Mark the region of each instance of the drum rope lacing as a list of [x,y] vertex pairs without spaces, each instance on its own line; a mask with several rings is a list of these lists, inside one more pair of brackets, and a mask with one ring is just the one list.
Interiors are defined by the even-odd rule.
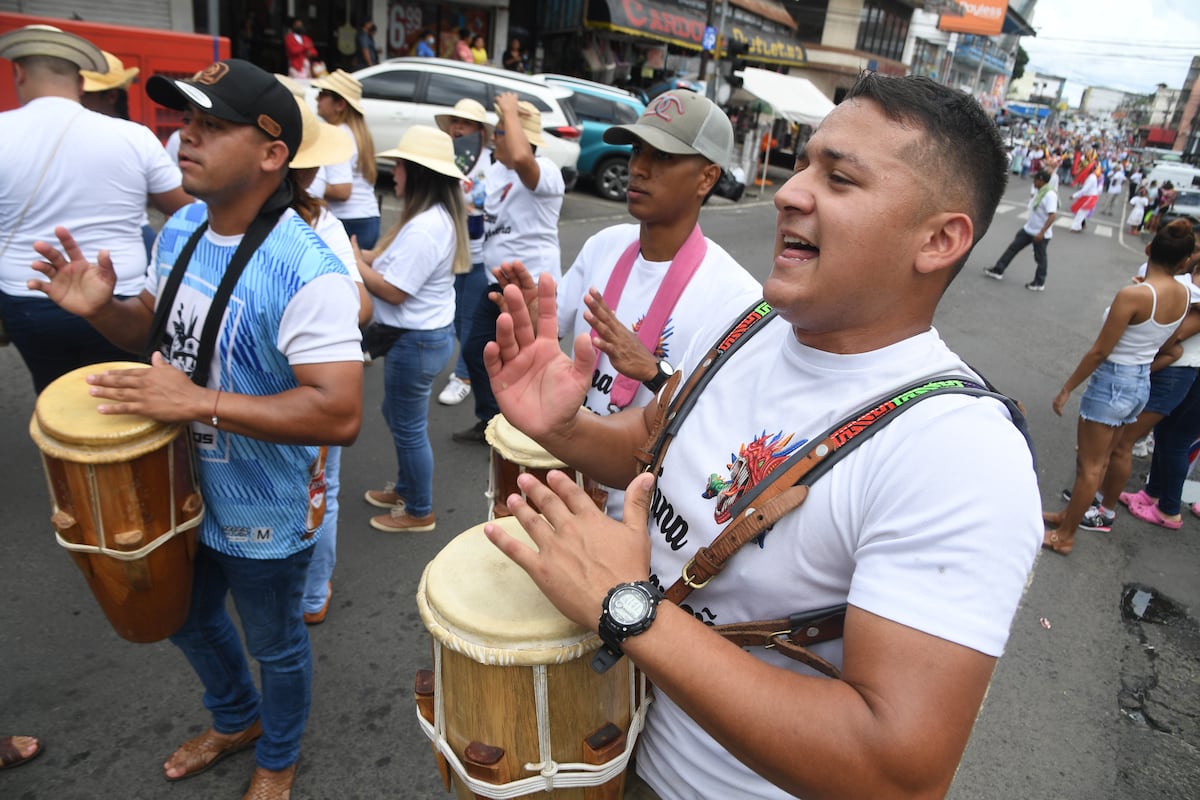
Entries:
[[[81,553],[100,554],[122,561],[133,561],[141,559],[182,533],[198,526],[204,517],[203,505],[196,516],[178,525],[177,509],[172,497],[170,508],[170,526],[164,533],[137,550],[129,551],[111,549],[107,544],[102,510],[98,504],[95,510],[97,531],[100,545],[92,545],[70,542],[64,539],[59,531],[55,530],[55,536],[59,545],[68,550]],[[87,478],[91,497],[99,499],[100,491],[96,479],[95,467],[89,465],[87,469]],[[169,485],[175,488],[175,447],[169,447],[167,452]],[[55,514],[61,510],[55,499],[54,506]],[[50,497],[55,498],[55,494],[51,485]],[[45,474],[49,475],[48,467]]]
[[[539,774],[503,784],[494,784],[468,776],[464,765],[446,739],[444,697],[442,682],[442,645],[435,638],[434,645],[435,702],[434,723],[429,722],[417,712],[418,723],[439,753],[444,756],[458,778],[470,792],[495,800],[512,800],[534,792],[603,785],[624,772],[634,751],[638,737],[644,725],[647,707],[652,700],[646,678],[630,669],[629,685],[631,716],[624,751],[606,763],[595,765],[577,762],[553,762],[550,744],[550,726],[545,665],[533,667],[540,763],[525,763],[525,769]],[[639,683],[643,700],[640,706],[636,705]]]

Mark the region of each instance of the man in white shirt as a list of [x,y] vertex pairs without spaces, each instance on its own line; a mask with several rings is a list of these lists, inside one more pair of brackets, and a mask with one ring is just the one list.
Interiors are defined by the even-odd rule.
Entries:
[[1114,206],[1117,206],[1116,211],[1117,216],[1121,215],[1123,207],[1124,188],[1126,180],[1126,175],[1120,162],[1116,162],[1109,175],[1107,188],[1103,196],[1101,212],[1109,216],[1114,216]]
[[[822,123],[797,158],[796,171],[776,195],[775,255],[762,306],[738,321],[739,310],[715,309],[713,323],[680,360],[683,384],[708,379],[671,417],[672,444],[655,473],[639,471],[636,455],[657,427],[657,402],[602,417],[579,409],[594,371],[595,353],[586,334],[576,336],[574,360],[557,346],[554,282],[540,278],[536,328],[516,286],[504,287],[507,307],[486,354],[488,373],[505,418],[564,462],[609,485],[627,485],[624,523],[605,517],[567,475],[553,470],[546,483],[524,474],[506,504],[534,542],[531,548],[489,523],[487,537],[523,569],[567,618],[602,635],[597,667],[627,655],[656,688],[636,753],[640,798],[941,797],[948,791],[1041,541],[1040,500],[1030,450],[1003,403],[959,394],[937,395],[906,412],[808,487],[795,487],[787,513],[754,498],[787,456],[823,458],[856,422],[823,439],[821,433],[858,408],[905,401],[902,388],[938,375],[974,375],[931,328],[938,301],[988,227],[1004,189],[1007,163],[995,125],[972,98],[921,77],[890,78],[867,72]],[[842,635],[812,647],[840,677],[833,681],[778,651],[726,640],[707,625],[788,617],[846,603]],[[762,519],[717,575],[708,566],[716,554],[703,550],[731,520]],[[660,601],[657,589],[683,576],[695,587],[684,606]]]
[[[61,375],[83,365],[130,358],[127,352],[111,344],[88,323],[25,286],[37,274],[29,267],[35,258],[34,242],[55,240],[55,225],[69,227],[86,256],[95,260],[101,247],[109,250],[118,271],[116,293],[127,298],[139,294],[148,262],[142,231],[147,202],[167,216],[192,200],[181,187],[181,173],[146,126],[87,110],[80,102],[83,85],[82,69],[105,75],[110,68],[101,51],[85,39],[49,26],[34,25],[0,36],[0,57],[12,59],[15,89],[21,107],[0,114],[0,314],[32,377],[36,392]],[[79,184],[80,175],[88,176],[86,189]]]
[[1050,183],[1050,173],[1043,169],[1034,176],[1034,186],[1029,205],[1029,213],[1026,223],[1015,235],[1009,246],[993,266],[982,270],[985,276],[1002,281],[1004,273],[1013,257],[1025,247],[1032,244],[1036,266],[1034,280],[1026,284],[1026,288],[1032,291],[1043,291],[1048,271],[1047,246],[1052,237],[1058,202],[1057,193]]

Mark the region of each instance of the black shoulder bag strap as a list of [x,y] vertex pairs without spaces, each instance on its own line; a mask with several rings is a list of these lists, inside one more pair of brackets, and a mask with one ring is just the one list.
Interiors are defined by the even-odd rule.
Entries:
[[[210,368],[225,311],[234,289],[250,259],[265,240],[293,199],[290,179],[285,178],[251,223],[229,262],[210,304],[200,338],[194,369],[190,379],[199,386],[207,386]],[[165,340],[167,323],[178,291],[195,249],[208,227],[207,219],[192,234],[181,251],[158,298],[149,336],[141,358],[148,363],[152,354],[161,348]]]

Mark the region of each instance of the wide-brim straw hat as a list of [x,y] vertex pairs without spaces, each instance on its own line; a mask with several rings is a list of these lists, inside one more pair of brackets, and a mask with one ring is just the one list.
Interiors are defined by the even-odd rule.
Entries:
[[419,164],[443,175],[461,180],[467,178],[456,165],[453,141],[447,133],[427,125],[412,125],[404,134],[395,148],[376,154],[382,158],[395,158]]
[[84,78],[83,92],[100,92],[115,89],[128,89],[141,70],[137,67],[125,68],[123,62],[115,55],[106,51],[101,51],[108,65],[108,72],[101,73],[90,70],[81,70],[80,74]]
[[323,77],[312,80],[311,85],[321,90],[329,91],[341,97],[353,108],[361,114],[365,113],[362,104],[362,83],[343,70],[339,69]]
[[91,70],[98,73],[107,73],[108,64],[99,48],[85,39],[52,26],[37,24],[17,29],[0,36],[0,57],[15,60],[32,56],[43,56],[60,58],[74,64],[82,70]]
[[[527,101],[519,101],[517,106],[522,127],[530,144],[536,146],[545,146],[545,140],[541,124],[541,113],[533,104]],[[496,112],[499,117],[504,118],[497,103]]]
[[303,169],[337,164],[348,161],[356,151],[352,138],[343,129],[320,120],[301,97],[297,97],[296,101],[300,109],[303,129],[300,145],[289,166],[294,169]]
[[495,126],[483,105],[474,99],[464,98],[456,103],[451,111],[437,114],[435,118],[436,123],[440,129],[448,133],[450,124],[455,119],[463,119],[479,123],[483,126],[489,138]]

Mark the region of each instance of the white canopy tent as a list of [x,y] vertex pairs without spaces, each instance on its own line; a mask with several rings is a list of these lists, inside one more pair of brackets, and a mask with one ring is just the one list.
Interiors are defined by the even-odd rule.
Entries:
[[834,107],[834,103],[806,79],[751,67],[747,67],[741,73],[743,84],[739,91],[753,95],[771,106],[775,115],[799,124],[805,124],[816,127]]

